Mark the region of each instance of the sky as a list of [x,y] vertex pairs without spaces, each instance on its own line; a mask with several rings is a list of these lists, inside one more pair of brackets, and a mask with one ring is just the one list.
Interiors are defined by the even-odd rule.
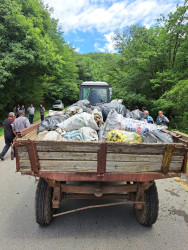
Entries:
[[64,33],[63,36],[66,42],[75,47],[75,51],[82,54],[92,52],[101,52],[116,53],[113,39],[117,31],[121,30],[125,27],[132,25],[142,25],[148,28],[156,23],[156,19],[160,17],[160,13],[166,16],[170,12],[174,12],[177,4],[183,5],[184,0],[112,0],[43,0],[43,2],[53,8],[52,18],[58,19]]

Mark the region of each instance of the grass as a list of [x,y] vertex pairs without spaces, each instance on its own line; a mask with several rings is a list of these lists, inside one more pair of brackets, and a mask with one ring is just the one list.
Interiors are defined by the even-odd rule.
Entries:
[[[34,117],[33,122],[36,122],[40,120],[40,110],[36,110],[34,114]],[[26,116],[29,120],[29,115],[27,111]],[[48,111],[45,111],[44,115],[46,116],[48,113]]]
[[0,136],[4,135],[4,128],[2,127],[0,127]]

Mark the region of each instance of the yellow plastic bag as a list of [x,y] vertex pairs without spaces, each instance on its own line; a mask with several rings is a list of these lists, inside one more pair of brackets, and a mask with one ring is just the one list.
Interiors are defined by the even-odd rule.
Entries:
[[141,143],[142,141],[142,137],[138,134],[134,132],[128,132],[123,130],[113,129],[109,131],[106,135],[107,142],[108,141],[116,141],[120,142],[135,143]]

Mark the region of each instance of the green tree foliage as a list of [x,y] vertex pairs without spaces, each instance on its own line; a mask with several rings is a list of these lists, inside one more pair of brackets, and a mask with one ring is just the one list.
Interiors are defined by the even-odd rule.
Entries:
[[171,88],[171,90],[170,91],[166,91],[158,100],[154,101],[154,103],[153,107],[157,107],[160,109],[164,110],[165,112],[170,114],[171,118],[171,122],[178,123],[178,126],[185,131],[188,132],[188,125],[187,127],[188,121],[188,104],[187,100],[188,96],[188,80],[182,80],[178,82]]
[[28,104],[33,102],[36,106],[44,99],[49,101],[57,98],[63,99],[65,103],[77,100],[78,92],[77,80],[78,76],[76,62],[76,54],[72,48],[67,45],[62,37],[62,33],[58,27],[57,21],[50,16],[51,10],[46,6],[44,6],[42,1],[38,0],[2,0],[0,3],[0,89],[1,95],[0,110],[0,114],[4,111],[11,111],[14,104],[21,103]]
[[133,108],[136,104],[140,107],[145,106],[149,109],[152,116],[157,117],[158,110],[162,109],[171,120],[171,127],[175,123],[184,130],[188,123],[187,106],[186,100],[188,96],[187,88],[188,70],[188,6],[186,0],[183,6],[178,6],[175,12],[169,14],[167,18],[163,16],[158,20],[156,26],[149,28],[137,26],[128,27],[116,34],[115,41],[119,54],[115,54],[95,53],[81,56],[84,67],[82,69],[82,76],[87,72],[90,80],[103,80],[108,82],[113,88],[113,98],[122,98],[125,105]]

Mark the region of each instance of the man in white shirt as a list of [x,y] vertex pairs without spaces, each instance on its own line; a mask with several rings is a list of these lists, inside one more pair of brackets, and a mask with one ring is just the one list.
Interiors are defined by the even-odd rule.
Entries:
[[30,124],[33,124],[33,121],[35,109],[33,106],[33,104],[30,104],[30,108],[29,106],[27,110],[29,113],[29,120]]

